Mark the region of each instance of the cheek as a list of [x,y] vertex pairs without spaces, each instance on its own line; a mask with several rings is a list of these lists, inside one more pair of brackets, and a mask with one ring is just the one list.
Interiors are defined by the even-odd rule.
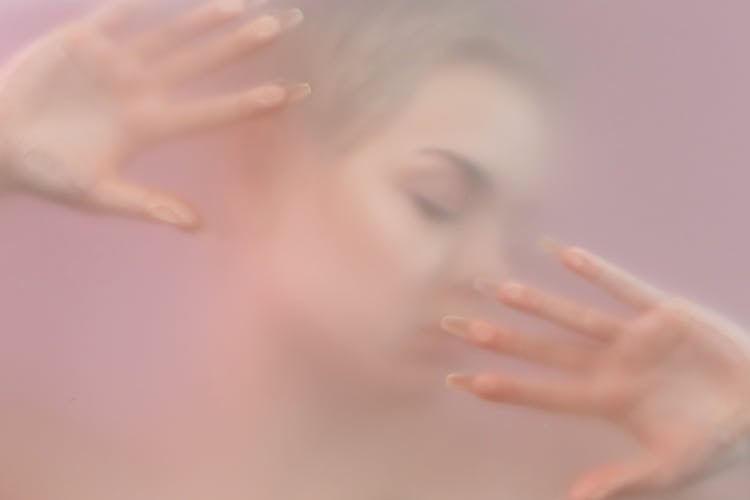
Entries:
[[403,195],[387,185],[378,185],[374,182],[360,190],[348,189],[338,197],[341,201],[340,206],[330,208],[331,218],[338,226],[339,246],[346,249],[358,262],[352,264],[371,275],[373,280],[391,281],[405,290],[421,289],[428,285],[439,272],[445,260],[445,246],[439,233],[425,223]]
[[293,264],[286,266],[287,281],[292,280],[305,289],[306,307],[317,307],[315,314],[332,328],[350,328],[356,323],[361,330],[363,322],[380,331],[399,329],[399,325],[410,322],[415,315],[420,315],[431,295],[431,288],[445,259],[440,240],[418,217],[415,211],[399,193],[374,183],[360,184],[360,190],[344,184],[330,184],[296,199],[298,207],[286,225],[291,229],[281,251],[288,252]]

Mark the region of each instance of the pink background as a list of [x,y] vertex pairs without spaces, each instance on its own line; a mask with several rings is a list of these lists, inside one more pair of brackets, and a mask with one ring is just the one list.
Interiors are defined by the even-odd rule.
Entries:
[[[516,0],[520,10],[527,11],[528,24],[551,45],[571,89],[577,141],[553,185],[543,229],[560,239],[584,244],[658,283],[718,309],[749,326],[750,241],[743,221],[750,207],[746,193],[750,178],[745,165],[750,157],[750,142],[745,137],[750,109],[750,79],[748,5],[745,1],[649,0],[610,1],[570,0]],[[191,385],[190,360],[201,355],[201,332],[215,327],[197,304],[210,303],[205,285],[212,271],[202,262],[214,243],[211,232],[195,238],[133,222],[92,219],[29,200],[10,198],[0,201],[0,400],[26,402],[104,428],[124,422],[136,426],[157,417]],[[515,473],[537,467],[550,476],[550,485],[537,490],[551,499],[566,478],[596,457],[607,457],[611,431],[583,423],[536,417],[523,418],[528,448],[512,453],[515,460],[529,462],[528,468],[515,466]],[[206,186],[211,184],[211,159],[198,149],[170,166],[135,169],[134,175],[183,194],[210,213]],[[0,46],[8,50],[49,25],[49,20],[38,19],[38,8],[4,5],[0,22]],[[747,465],[673,498],[741,500],[750,494]],[[58,1],[53,9],[63,13],[67,8]],[[538,473],[530,473],[529,482],[538,482]]]

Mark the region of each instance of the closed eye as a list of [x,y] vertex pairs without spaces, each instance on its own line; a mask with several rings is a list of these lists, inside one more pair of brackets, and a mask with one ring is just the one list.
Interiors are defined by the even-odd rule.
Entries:
[[449,222],[458,218],[461,214],[461,210],[457,207],[442,203],[433,199],[428,196],[422,196],[418,194],[413,194],[412,197],[415,204],[420,211],[428,218],[437,222]]
[[402,179],[403,187],[409,197],[421,214],[431,221],[442,223],[454,221],[467,212],[471,205],[475,188],[456,166],[451,163],[430,158],[424,158],[410,163]]

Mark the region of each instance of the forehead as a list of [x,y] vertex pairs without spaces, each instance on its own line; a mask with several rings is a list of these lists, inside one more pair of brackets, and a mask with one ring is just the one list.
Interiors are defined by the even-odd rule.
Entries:
[[490,68],[467,64],[447,67],[433,73],[418,89],[381,138],[387,148],[397,153],[408,153],[413,150],[436,147],[457,152],[489,170],[488,174],[523,183],[533,183],[543,162],[546,141],[545,118],[541,102],[530,88],[518,79],[510,78]]

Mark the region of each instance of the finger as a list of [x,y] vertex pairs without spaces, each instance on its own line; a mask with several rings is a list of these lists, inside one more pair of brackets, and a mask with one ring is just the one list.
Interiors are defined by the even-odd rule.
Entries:
[[586,384],[575,381],[547,380],[538,380],[517,376],[505,376],[496,374],[478,375],[469,375],[455,374],[448,377],[447,384],[451,387],[468,391],[480,398],[489,401],[520,406],[548,411],[583,414],[593,413],[596,406],[596,402]]
[[455,317],[448,317],[443,320],[442,325],[447,331],[477,346],[492,352],[521,359],[556,369],[575,371],[581,372],[589,369],[595,364],[595,351],[559,342],[536,338],[486,323]]
[[660,461],[652,456],[646,455],[629,461],[601,468],[588,473],[577,481],[570,490],[569,500],[602,500],[611,499],[623,494],[644,492],[658,488],[660,484],[666,482],[660,476],[660,471],[664,469]]
[[616,337],[623,327],[623,321],[612,315],[541,291],[532,287],[513,282],[497,285],[479,279],[476,284],[479,289],[511,308],[553,323],[572,331],[594,339],[608,341]]
[[666,294],[605,260],[583,249],[560,244],[550,239],[545,239],[544,244],[547,249],[558,257],[564,265],[577,274],[605,291],[617,299],[637,309],[641,310],[652,307],[665,299]]
[[294,102],[304,98],[310,94],[310,87],[306,83],[288,87],[278,85],[268,85],[234,95],[225,96],[208,99],[201,102],[178,106],[164,118],[161,133],[165,135],[177,135],[208,130],[253,118],[281,108],[284,104]]
[[295,26],[301,22],[303,17],[302,12],[298,9],[291,9],[277,15],[267,15],[252,21],[234,32],[224,35],[200,47],[178,54],[167,59],[164,63],[162,73],[164,81],[169,84],[176,85],[202,76],[266,45],[277,38],[282,32]]
[[196,213],[185,203],[170,195],[132,183],[123,179],[112,177],[103,180],[97,183],[88,194],[87,199],[90,207],[122,215],[144,218],[156,222],[179,227],[185,229],[195,229],[199,223],[199,219]]
[[246,2],[242,0],[214,0],[203,4],[179,16],[164,26],[150,30],[138,36],[133,42],[133,49],[145,59],[152,58],[170,50],[200,35],[240,17],[246,11]]
[[134,91],[147,82],[143,77],[144,71],[139,61],[126,54],[119,52],[110,39],[95,31],[83,32],[72,34],[68,45],[71,60],[84,66],[92,77],[116,90],[125,92]]
[[109,39],[97,31],[89,29],[82,28],[70,32],[66,40],[68,50],[72,60],[84,66],[88,69],[94,69],[93,74],[107,81],[112,81],[114,76],[112,69],[117,59],[117,55],[113,44]]
[[145,4],[145,0],[115,0],[107,2],[103,7],[96,10],[88,16],[87,20],[94,26],[105,31],[111,31],[118,28],[125,23]]

